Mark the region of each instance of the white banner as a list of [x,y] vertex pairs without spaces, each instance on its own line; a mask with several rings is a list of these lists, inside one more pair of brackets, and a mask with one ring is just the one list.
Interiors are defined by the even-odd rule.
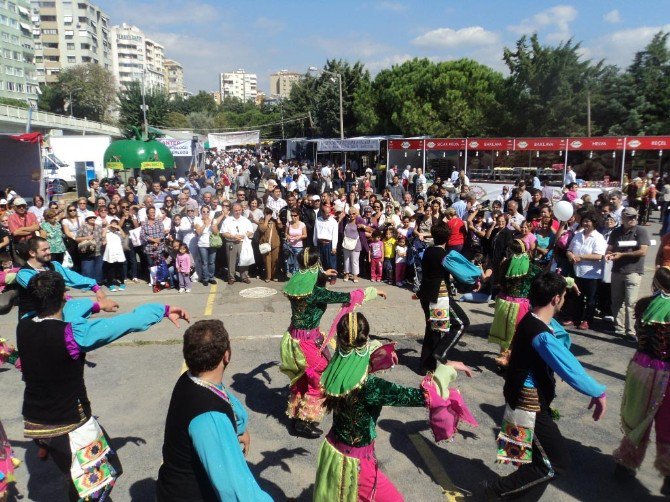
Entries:
[[345,151],[378,151],[380,146],[380,139],[346,139],[342,140],[336,139],[320,139],[315,142],[317,142],[317,151],[322,152]]
[[173,156],[178,157],[188,157],[192,156],[192,141],[190,140],[169,139],[165,138],[157,138],[157,140],[167,146],[170,150]]
[[243,131],[222,133],[208,134],[209,147],[212,148],[224,149],[231,146],[258,144],[260,143],[260,130],[256,130],[254,131]]

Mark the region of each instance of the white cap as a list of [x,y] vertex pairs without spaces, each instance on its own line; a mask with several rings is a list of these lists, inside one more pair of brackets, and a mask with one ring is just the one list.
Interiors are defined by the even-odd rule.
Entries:
[[181,177],[179,178],[178,178],[177,182],[180,183],[185,183],[185,178]]
[[584,201],[580,198],[573,200],[573,204],[583,205],[584,203]]
[[0,199],[0,205],[7,205],[7,200],[3,198],[4,199]]
[[15,197],[13,201],[14,206],[16,206],[27,205],[26,200],[21,197]]

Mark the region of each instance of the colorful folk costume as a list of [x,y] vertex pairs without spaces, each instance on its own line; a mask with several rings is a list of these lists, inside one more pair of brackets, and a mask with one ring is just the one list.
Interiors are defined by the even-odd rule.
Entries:
[[517,326],[530,308],[528,296],[533,279],[542,272],[542,268],[530,262],[530,257],[525,251],[525,245],[522,240],[517,239],[524,251],[509,258],[506,270],[500,281],[501,290],[496,300],[493,321],[490,329],[488,341],[501,346],[501,356],[495,360],[502,366],[507,366],[509,359],[509,350]]
[[295,421],[294,426],[299,433],[307,428],[307,434],[316,431],[313,436],[318,437],[322,432],[315,427],[322,419],[325,412],[323,405],[324,397],[319,383],[322,373],[328,364],[329,352],[323,336],[319,329],[319,324],[328,304],[349,304],[353,306],[359,305],[365,301],[376,297],[376,289],[372,287],[355,290],[350,293],[329,291],[324,287],[317,284],[322,272],[318,263],[312,267],[302,269],[292,276],[284,289],[284,293],[290,301],[292,310],[291,323],[281,342],[281,361],[280,370],[290,378],[290,394],[286,414]]
[[422,279],[420,287],[416,294],[424,313],[426,324],[420,359],[421,369],[424,372],[434,371],[438,361],[446,363],[448,353],[458,342],[469,325],[469,319],[457,302],[449,302],[450,271],[443,265],[448,251],[442,246],[431,246],[424,253],[422,260]]
[[[388,345],[380,347],[380,342],[368,341],[364,346],[345,351],[338,347],[321,378],[325,395],[338,401],[333,410],[333,425],[319,451],[314,496],[314,502],[403,501],[403,497],[379,468],[375,453],[376,422],[384,406],[427,407],[429,411],[430,425],[436,441],[453,438],[461,419],[475,426],[477,422],[471,414],[458,391],[447,386],[456,378],[455,368],[440,365],[434,374],[428,374],[418,388],[403,387],[370,374],[380,369],[388,369],[393,358]],[[350,340],[356,340],[356,322],[350,321]]]
[[620,445],[613,454],[617,463],[633,473],[639,468],[644,458],[648,444],[652,422],[655,426],[657,450],[656,454],[655,467],[665,478],[662,493],[666,496],[670,495],[670,294],[663,291],[653,296],[639,300],[636,306],[638,348],[628,367],[621,409],[621,423],[624,435]]
[[518,470],[487,487],[489,497],[514,497],[528,494],[530,500],[538,500],[550,481],[565,471],[569,462],[569,456],[565,442],[552,416],[550,406],[555,396],[555,374],[580,393],[593,397],[602,397],[606,388],[590,377],[569,349],[571,340],[564,328],[553,318],[548,325],[532,312],[528,312],[519,323],[512,344],[511,354],[503,391],[506,403],[498,444],[497,461],[518,466]]
[[[9,485],[14,483],[14,470],[21,462],[15,457],[3,427],[2,422],[0,422],[0,502],[4,502],[8,499]],[[0,367],[6,362],[19,367],[18,360],[18,352],[12,347],[8,345],[5,339],[0,338]]]
[[24,418],[24,436],[34,440],[51,457],[62,474],[71,479],[69,486],[69,500],[100,500],[106,498],[122,471],[117,455],[110,445],[109,438],[92,414],[84,380],[85,354],[109,343],[131,332],[146,330],[169,314],[169,307],[157,304],[144,304],[130,313],[94,320],[87,319],[90,315],[99,311],[99,305],[87,299],[68,300],[63,309],[63,320],[55,317],[26,317],[20,320],[17,327],[17,343],[25,387],[22,413]]

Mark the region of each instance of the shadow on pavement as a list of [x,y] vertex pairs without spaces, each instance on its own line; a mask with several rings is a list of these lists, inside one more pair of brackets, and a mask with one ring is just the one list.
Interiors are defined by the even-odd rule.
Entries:
[[152,478],[146,478],[136,482],[130,486],[129,491],[130,500],[134,502],[155,500],[156,494],[156,480]]
[[[263,477],[262,473],[267,469],[272,467],[279,466],[281,470],[289,474],[284,479],[290,479],[291,470],[286,460],[298,456],[304,456],[309,454],[309,451],[302,447],[292,448],[282,448],[276,451],[265,451],[261,452],[263,459],[255,465],[249,464],[250,469],[257,480],[260,487],[266,492],[275,500],[288,500],[284,492],[279,486]],[[311,495],[311,486],[299,496],[296,500],[308,500]]]
[[[238,393],[245,396],[245,403],[246,407],[255,412],[269,417],[273,417],[285,426],[289,426],[289,420],[283,411],[286,407],[287,399],[287,385],[275,388],[269,386],[272,382],[272,378],[267,370],[278,365],[278,361],[271,361],[260,365],[247,373],[237,373],[232,376],[232,384],[229,386]],[[282,384],[287,384],[287,380],[283,380]]]
[[398,365],[403,366],[409,369],[415,373],[420,375],[420,363],[419,350],[410,348],[401,348],[396,350],[398,358]]
[[[426,445],[445,471],[453,484],[471,491],[477,491],[479,482],[481,480],[493,477],[496,474],[479,459],[469,459],[450,453],[447,442],[444,448],[430,441],[425,441]],[[425,421],[402,422],[397,420],[385,419],[378,422],[378,426],[390,434],[390,443],[394,450],[405,456],[415,465],[421,468],[436,484],[440,485],[439,480],[434,479],[432,472],[425,460],[417,450],[409,438],[410,434],[424,432],[427,427]],[[468,437],[474,437],[469,429],[458,435]],[[489,442],[480,442],[481,448]]]

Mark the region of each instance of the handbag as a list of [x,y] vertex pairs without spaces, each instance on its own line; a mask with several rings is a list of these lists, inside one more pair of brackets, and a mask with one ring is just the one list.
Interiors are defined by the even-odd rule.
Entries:
[[347,250],[352,251],[355,249],[359,239],[359,237],[353,238],[345,236],[344,237],[342,243],[342,245],[343,249]]
[[270,226],[270,233],[269,237],[268,242],[264,243],[259,244],[259,250],[262,255],[265,255],[271,252],[272,248],[271,243],[273,233],[274,225]]
[[209,239],[209,247],[212,248],[221,248],[223,245],[223,240],[220,233],[211,233]]
[[253,250],[251,240],[246,236],[242,242],[241,250],[239,255],[238,262],[239,266],[243,267],[253,265],[255,262]]

